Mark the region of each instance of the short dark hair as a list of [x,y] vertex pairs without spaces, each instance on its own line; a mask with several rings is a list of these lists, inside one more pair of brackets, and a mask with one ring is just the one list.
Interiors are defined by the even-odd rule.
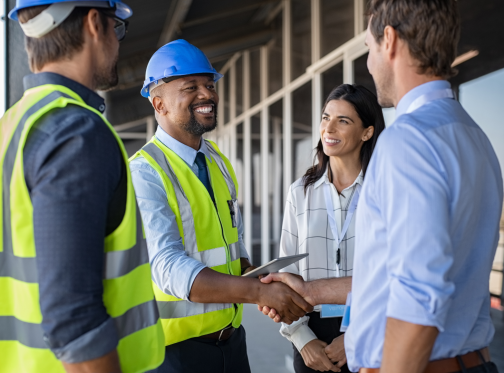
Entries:
[[[364,177],[378,138],[385,128],[385,124],[382,109],[378,103],[377,98],[373,93],[366,88],[360,85],[354,85],[344,84],[337,87],[330,93],[325,102],[324,109],[331,100],[342,100],[351,104],[354,108],[362,122],[363,127],[366,128],[373,126],[374,130],[373,136],[363,144],[360,154],[360,160]],[[327,169],[329,162],[329,157],[324,153],[322,141],[320,139],[316,148],[316,153],[314,159],[314,166],[308,169],[306,173],[303,177],[303,182],[305,193],[309,185],[313,184],[323,176]],[[319,163],[315,164],[316,160]]]
[[451,66],[456,57],[458,40],[460,35],[460,22],[456,0],[370,0],[368,14],[372,16],[369,27],[377,42],[380,43],[384,35],[385,26],[391,26],[396,30],[400,38],[406,42],[412,57],[418,61],[419,73],[437,76],[447,79],[458,73]]
[[[30,69],[33,71],[40,70],[45,64],[72,57],[77,52],[81,50],[84,42],[83,35],[83,20],[91,8],[87,7],[76,7],[68,17],[57,27],[45,35],[39,38],[34,38],[25,36],[25,46],[28,56]],[[21,23],[24,23],[40,14],[43,10],[47,9],[49,5],[30,7],[18,11],[18,18]],[[107,31],[108,25],[108,19],[104,12],[100,10],[100,21],[105,32]]]

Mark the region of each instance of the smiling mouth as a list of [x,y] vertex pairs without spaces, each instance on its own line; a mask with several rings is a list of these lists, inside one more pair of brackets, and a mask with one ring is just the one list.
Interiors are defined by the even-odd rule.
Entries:
[[341,140],[326,138],[324,138],[324,142],[328,143],[326,144],[331,144],[331,145],[340,143],[341,141]]
[[213,110],[214,105],[213,104],[210,104],[206,105],[202,105],[194,108],[194,110],[196,113],[203,114],[209,114],[214,112],[214,108]]

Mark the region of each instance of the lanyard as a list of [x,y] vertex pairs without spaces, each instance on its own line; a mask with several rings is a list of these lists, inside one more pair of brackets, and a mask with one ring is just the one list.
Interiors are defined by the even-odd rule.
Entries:
[[[334,215],[334,209],[331,194],[331,184],[327,182],[324,186],[324,191],[326,207],[330,227],[334,237],[337,242],[338,250],[342,241],[345,236],[350,224],[351,220],[356,209],[361,189],[361,185],[359,183],[356,187],[354,195],[350,203],[345,221],[341,231],[341,235],[339,234]],[[337,274],[339,277],[339,268],[337,265]]]
[[438,90],[430,92],[419,97],[411,103],[406,112],[406,113],[410,113],[418,109],[422,106],[431,101],[432,101],[444,98],[449,98],[453,99],[454,97],[453,91],[450,89],[441,89],[443,90]]

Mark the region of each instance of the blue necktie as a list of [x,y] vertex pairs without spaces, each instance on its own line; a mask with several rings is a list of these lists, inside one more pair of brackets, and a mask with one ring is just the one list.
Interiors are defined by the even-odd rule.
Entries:
[[212,201],[214,201],[214,197],[212,187],[211,187],[208,175],[207,167],[204,154],[200,152],[198,152],[196,157],[195,162],[198,167],[198,178],[203,184],[207,190],[211,197]]

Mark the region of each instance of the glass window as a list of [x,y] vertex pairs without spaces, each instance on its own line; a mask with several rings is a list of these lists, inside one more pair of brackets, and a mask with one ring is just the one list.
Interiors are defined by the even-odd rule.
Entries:
[[333,50],[337,48],[354,37],[354,0],[321,0],[321,54],[324,56]]
[[237,116],[243,113],[243,57],[240,57],[236,62],[235,73],[236,71],[236,111],[235,116]]
[[334,66],[323,73],[322,76],[323,91],[322,100],[324,104],[325,102],[331,91],[342,84],[343,84],[343,61]]
[[[293,135],[293,178],[296,180],[304,175],[306,171],[312,164],[312,108],[311,102],[312,98],[312,92],[311,81],[293,92]],[[318,126],[318,122],[317,124],[313,124]]]
[[360,57],[354,60],[354,82],[367,88],[376,95],[376,90],[374,82],[372,77],[367,67],[368,52]]
[[283,100],[279,100],[269,107],[270,126],[270,143],[269,147],[270,151],[269,158],[269,186],[270,204],[271,208],[270,213],[271,238],[270,252],[271,258],[277,258],[279,255],[279,247],[283,215],[283,203],[284,199],[282,191],[283,173],[282,169],[283,155]]
[[224,123],[228,123],[230,120],[230,74],[229,69],[223,78],[222,77],[222,82],[224,85],[224,101],[222,106],[221,106],[224,110]]
[[236,163],[233,167],[237,178],[239,188],[238,199],[238,203],[239,203],[242,215],[243,217],[243,211],[244,205],[243,207],[244,195],[243,189],[244,183],[243,171],[244,163],[244,153],[243,130],[243,123],[239,123],[236,127],[236,136],[237,140],[236,147]]
[[260,137],[261,131],[260,118],[260,114],[257,114],[251,117],[251,132],[252,142],[251,146],[252,152],[251,156],[252,158],[252,259],[253,264],[257,265],[261,263],[261,163],[260,148],[261,144]]
[[271,27],[273,35],[272,39],[268,44],[268,96],[282,88],[283,87],[283,42],[282,38],[283,34],[282,26],[283,20],[283,12],[280,12],[273,20],[271,23]]
[[260,51],[261,50],[257,49],[250,52],[250,86],[251,84],[250,91],[251,96],[250,98],[251,102],[250,103],[251,107],[252,107],[260,102]]
[[292,33],[291,46],[292,80],[293,80],[305,73],[306,69],[311,63],[311,0],[292,0]]

